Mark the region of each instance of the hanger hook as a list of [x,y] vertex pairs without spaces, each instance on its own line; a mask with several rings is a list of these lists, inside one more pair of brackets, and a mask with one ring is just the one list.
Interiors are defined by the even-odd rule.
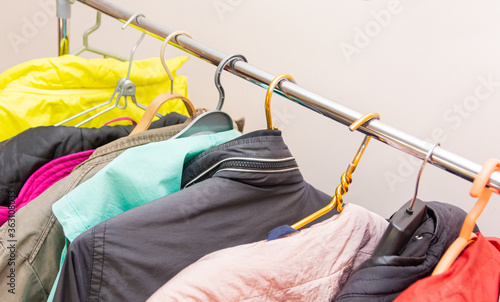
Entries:
[[94,32],[100,27],[101,23],[101,13],[99,10],[96,15],[96,23],[91,27],[86,30],[85,31],[83,34],[83,45],[84,47],[88,47],[88,38],[90,34]]
[[[277,127],[273,127],[270,105],[271,99],[272,94],[275,88],[281,81],[286,79],[287,80],[291,82],[296,83],[295,79],[290,75],[286,74],[280,74],[271,81],[267,90],[265,98],[265,110],[267,122],[267,129],[278,130],[278,128]],[[286,96],[289,97],[288,94],[285,93]]]
[[380,114],[376,112],[372,112],[367,114],[366,114],[357,120],[352,123],[349,127],[350,132],[351,131],[354,131],[359,127],[368,121],[372,120],[373,119],[380,119]]
[[134,19],[140,26],[140,23],[138,19],[136,19],[140,16],[144,18],[146,18],[144,14],[140,13],[136,13],[130,17],[125,23],[122,27],[122,29],[125,29]]
[[161,47],[160,54],[160,59],[162,64],[164,68],[167,73],[170,80],[170,92],[173,93],[173,80],[174,82],[173,76],[166,63],[164,58],[164,54],[166,46],[171,39],[175,37],[175,41],[178,45],[177,36],[180,35],[185,35],[189,37],[189,39],[193,37],[188,33],[184,31],[180,30],[171,33],[165,38]]
[[[500,171],[500,160],[492,158],[486,161],[481,170],[477,175],[473,181],[473,185],[470,191],[470,195],[473,197],[480,197],[481,193],[487,186],[491,177],[492,173],[496,171]],[[498,194],[500,193],[498,189],[497,189],[491,187],[488,189]]]
[[[335,188],[335,193],[330,202],[327,206],[315,212],[307,217],[296,223],[290,226],[295,229],[298,229],[308,224],[318,218],[327,213],[333,209],[336,208],[339,213],[343,211],[343,196],[348,192],[348,188],[352,181],[352,173],[355,169],[371,137],[372,136],[366,135],[356,154],[353,160],[349,165],[346,171],[342,174],[341,179],[341,183]],[[352,124],[350,128],[352,132],[361,125],[373,119],[380,119],[380,115],[375,112],[366,114]]]
[[431,164],[433,161],[432,156],[434,151],[437,146],[441,146],[439,142],[436,142],[427,154],[421,166],[418,174],[415,188],[415,192],[409,207],[406,211],[409,215],[413,213],[413,207],[418,194],[419,184],[422,173],[426,163],[430,160]]
[[[135,52],[137,48],[144,38],[146,34],[144,31],[141,36],[132,49],[131,52],[130,56],[128,69],[126,79],[128,80],[130,75],[133,59]],[[144,18],[145,18],[145,15],[141,13],[136,13],[129,18],[122,27],[122,29],[125,29],[134,19],[139,24],[140,24],[138,19],[136,19],[140,16]]]
[[220,110],[222,109],[225,97],[225,93],[220,81],[221,74],[225,67],[225,66],[229,64],[229,66],[234,72],[234,65],[237,61],[241,61],[248,62],[246,58],[243,55],[234,53],[229,55],[221,61],[217,67],[214,78],[215,85],[219,92],[219,101],[216,110]]
[[[367,135],[366,135],[355,156],[352,162],[353,163],[350,163],[346,172],[350,176],[354,171],[367,146],[367,145],[371,138],[371,136]],[[376,112],[372,112],[362,116],[362,117],[352,123],[349,127],[349,131],[354,131],[359,127],[364,124],[374,119],[380,119],[380,114]]]

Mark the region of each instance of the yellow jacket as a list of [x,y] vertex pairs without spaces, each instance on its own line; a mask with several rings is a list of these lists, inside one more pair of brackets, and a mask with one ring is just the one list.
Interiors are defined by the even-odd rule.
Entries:
[[[53,125],[65,119],[110,99],[119,79],[126,76],[129,62],[122,62],[112,59],[85,59],[70,55],[66,55],[61,57],[37,59],[23,63],[9,69],[0,75],[0,141],[7,139],[31,127]],[[170,81],[158,57],[149,59],[134,61],[131,70],[130,79],[136,86],[136,96],[138,103],[146,106],[158,95],[170,90]],[[126,116],[139,121],[144,112],[128,99],[126,109],[115,108],[107,112],[83,125],[85,127],[101,127],[106,122],[119,117]],[[174,77],[174,91],[187,97],[187,77],[176,75],[176,71],[189,58],[184,56],[166,60],[167,64]],[[174,100],[165,104],[160,108],[160,113],[177,112],[187,115],[187,111],[181,100]],[[64,124],[70,126],[82,121],[114,103],[108,105]]]

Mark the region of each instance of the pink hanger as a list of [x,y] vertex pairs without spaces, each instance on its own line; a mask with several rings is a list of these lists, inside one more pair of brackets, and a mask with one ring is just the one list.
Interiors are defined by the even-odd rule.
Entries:
[[111,123],[121,121],[127,120],[125,121],[131,121],[132,123],[132,125],[137,125],[137,122],[131,118],[129,117],[118,117],[120,118],[116,118],[105,123],[104,126],[106,126],[110,124]]
[[465,248],[469,244],[473,241],[476,236],[473,232],[473,230],[477,220],[486,206],[493,192],[499,194],[499,190],[492,188],[487,188],[486,186],[489,182],[491,174],[496,171],[500,171],[500,160],[493,158],[486,161],[483,167],[474,180],[470,193],[471,197],[478,197],[478,199],[472,210],[467,215],[464,222],[459,236],[448,249],[439,262],[432,274],[432,276],[445,272],[452,264],[459,255]]

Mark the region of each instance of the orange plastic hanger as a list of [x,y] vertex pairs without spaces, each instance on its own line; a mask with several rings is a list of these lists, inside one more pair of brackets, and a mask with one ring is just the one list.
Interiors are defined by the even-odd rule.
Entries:
[[[337,208],[337,212],[342,212],[343,196],[348,191],[348,187],[352,182],[352,174],[355,170],[366,148],[371,136],[366,135],[353,160],[341,177],[341,183],[337,186],[335,194],[331,201],[328,205],[305,218],[291,226],[293,229],[298,229],[308,224],[318,218],[331,211],[332,209]],[[349,129],[353,131],[363,124],[373,119],[379,119],[380,115],[374,112],[365,115],[350,125]]]
[[184,31],[176,31],[167,36],[164,41],[161,48],[160,57],[161,62],[167,73],[170,79],[171,85],[170,92],[165,93],[161,94],[154,99],[149,105],[146,109],[146,111],[135,128],[130,134],[129,136],[142,132],[147,130],[152,122],[153,119],[156,114],[161,106],[165,103],[171,100],[178,99],[182,100],[190,116],[196,111],[191,101],[186,97],[179,94],[173,92],[173,77],[164,59],[164,52],[166,46],[170,40],[178,35],[183,34],[192,37]]
[[453,243],[448,249],[439,262],[432,274],[433,276],[445,272],[452,265],[455,260],[468,244],[470,244],[475,236],[473,230],[477,220],[486,206],[493,192],[499,193],[498,189],[487,188],[491,174],[495,171],[500,171],[500,160],[493,158],[486,161],[483,167],[474,180],[470,193],[471,197],[478,197],[478,199],[472,210],[467,214],[458,238]]

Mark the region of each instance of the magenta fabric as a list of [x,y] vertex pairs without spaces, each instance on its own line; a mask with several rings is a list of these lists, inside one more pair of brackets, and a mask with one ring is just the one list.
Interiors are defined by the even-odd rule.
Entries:
[[131,118],[129,117],[118,117],[120,118],[116,118],[105,123],[104,126],[110,125],[109,124],[114,122],[126,120],[127,121],[131,121],[132,123],[132,125],[137,125],[137,122]]
[[[55,183],[70,174],[73,169],[81,163],[90,157],[94,150],[87,150],[60,157],[49,162],[41,167],[32,175],[31,175],[23,186],[13,205],[9,207],[0,207],[0,225],[3,225],[14,213],[34,199]],[[9,209],[11,210],[10,215],[9,214]]]

